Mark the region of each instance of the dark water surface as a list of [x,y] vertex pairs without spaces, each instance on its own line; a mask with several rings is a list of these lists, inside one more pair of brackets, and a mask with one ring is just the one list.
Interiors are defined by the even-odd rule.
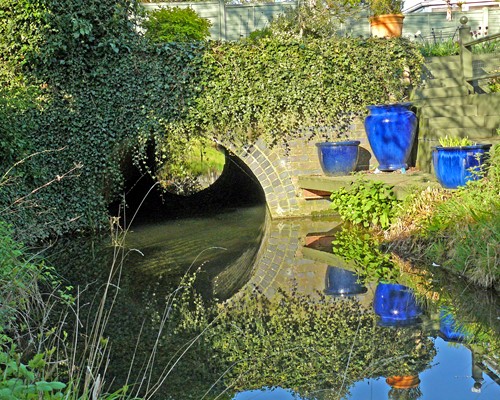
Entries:
[[[175,292],[186,271],[199,271],[194,286],[208,304],[214,297],[220,302],[229,299],[237,304],[241,293],[256,287],[269,299],[279,299],[282,308],[288,307],[283,293],[304,299],[302,311],[318,300],[327,311],[331,307],[338,313],[345,311],[346,327],[337,331],[328,322],[321,326],[322,311],[307,319],[311,340],[303,351],[308,335],[300,336],[300,328],[294,321],[282,323],[269,316],[261,320],[273,326],[273,333],[256,334],[260,326],[250,314],[248,324],[240,322],[246,306],[226,320],[215,319],[210,327],[223,320],[228,326],[212,336],[214,350],[205,351],[201,344],[193,345],[167,378],[155,397],[159,399],[339,399],[500,399],[498,342],[500,322],[499,298],[496,294],[475,290],[458,281],[452,281],[437,271],[415,284],[422,315],[410,326],[361,325],[361,319],[378,321],[373,309],[377,283],[365,282],[366,292],[350,298],[322,297],[332,260],[313,248],[304,248],[321,232],[334,231],[340,221],[306,219],[300,220],[270,221],[264,205],[223,211],[209,216],[150,222],[132,226],[125,239],[125,256],[120,272],[116,302],[106,330],[112,344],[111,363],[107,374],[117,385],[124,384],[132,364],[130,382],[136,382],[152,349],[164,311],[169,311],[171,294]],[[55,245],[51,259],[64,278],[73,285],[95,285],[95,289],[88,289],[87,312],[92,313],[92,300],[106,278],[113,260],[111,240],[106,237],[102,242],[76,241]],[[172,366],[172,352],[186,350],[186,342],[194,325],[191,320],[185,331],[169,326],[162,332],[152,375],[156,380],[167,365]],[[468,327],[465,343],[452,342],[439,330],[444,308],[455,310],[452,316]],[[386,380],[391,377],[409,374],[410,369],[415,376],[414,387],[392,388]],[[230,360],[221,364],[226,370],[218,370],[218,357],[230,357],[226,348],[243,349]],[[258,371],[232,373],[244,363]],[[268,362],[261,355],[273,352],[283,346]],[[203,322],[203,318],[194,312],[189,318]],[[252,337],[253,342],[244,344],[244,339]],[[348,268],[339,261],[337,267]],[[325,327],[324,334],[317,329]]]

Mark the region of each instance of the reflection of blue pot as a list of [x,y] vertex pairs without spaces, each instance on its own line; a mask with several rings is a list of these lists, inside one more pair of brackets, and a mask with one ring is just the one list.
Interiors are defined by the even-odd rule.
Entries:
[[412,103],[402,103],[398,104],[368,106],[370,113],[365,120],[365,130],[374,155],[379,163],[379,169],[389,171],[403,168],[407,168],[407,161],[411,152],[416,133],[417,119],[414,113],[408,109]]
[[361,294],[366,292],[368,289],[358,282],[359,278],[354,272],[344,269],[338,267],[328,266],[325,282],[325,294],[337,296],[345,296]]
[[360,141],[343,141],[341,142],[325,142],[316,144],[321,167],[323,171],[326,175],[346,175],[355,170],[357,165],[359,145]]
[[460,186],[465,186],[467,181],[472,180],[476,180],[480,178],[480,174],[474,174],[472,170],[478,172],[479,168],[492,144],[485,144],[483,145],[476,145],[456,147],[447,147],[437,146],[433,151],[433,164],[435,173],[438,180],[443,187],[450,189],[454,189]]
[[457,324],[455,319],[448,309],[443,308],[440,312],[440,333],[444,340],[449,341],[461,341],[465,340],[468,336],[464,331],[462,327]]
[[397,284],[379,283],[376,289],[374,297],[374,309],[376,314],[380,316],[382,325],[407,325],[412,324],[418,321],[418,317],[422,314],[422,312],[411,289],[403,285]]

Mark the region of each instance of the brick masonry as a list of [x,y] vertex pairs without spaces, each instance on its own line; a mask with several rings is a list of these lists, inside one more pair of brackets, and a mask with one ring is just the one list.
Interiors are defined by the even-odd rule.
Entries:
[[[288,143],[288,149],[278,145],[271,147],[261,139],[251,146],[244,146],[239,148],[233,145],[221,144],[237,156],[248,166],[260,183],[265,195],[268,208],[272,218],[285,218],[306,216],[315,211],[327,208],[329,204],[328,200],[319,199],[312,201],[306,201],[298,184],[298,176],[303,175],[323,175],[320,165],[315,143],[326,140],[319,138],[315,140],[295,139]],[[375,159],[372,154],[364,129],[363,121],[357,120],[352,126],[347,139],[360,140],[360,158],[358,164],[358,169],[374,168]],[[328,140],[334,140],[333,136]]]
[[[269,298],[273,297],[280,290],[290,293],[291,288],[295,288],[298,293],[315,297],[325,289],[325,280],[328,267],[328,262],[309,258],[303,254],[303,249],[310,231],[321,232],[327,232],[338,227],[341,223],[339,219],[323,219],[313,220],[305,218],[299,219],[283,219],[279,220],[266,218],[263,238],[253,268],[250,279],[240,291],[240,295],[256,288]],[[370,283],[368,293],[356,297],[367,306],[371,304],[373,296],[373,289]],[[344,263],[337,266],[343,267]]]

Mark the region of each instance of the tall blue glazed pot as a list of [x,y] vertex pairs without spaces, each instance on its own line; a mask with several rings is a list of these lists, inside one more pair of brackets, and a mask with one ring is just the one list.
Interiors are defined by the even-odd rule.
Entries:
[[357,274],[352,271],[338,267],[332,266],[328,266],[328,267],[325,279],[325,294],[335,296],[352,296],[366,292],[367,288],[360,283]]
[[407,161],[410,155],[415,138],[417,125],[417,117],[409,108],[412,103],[397,103],[399,104],[379,105],[368,106],[370,113],[365,119],[365,130],[372,150],[379,164],[379,169],[385,171],[391,171],[408,167]]
[[342,175],[347,175],[351,172],[355,171],[357,164],[360,141],[350,140],[351,141],[327,142],[317,143],[318,155],[321,167],[324,173],[329,176]]
[[441,185],[445,188],[454,189],[460,186],[465,186],[467,181],[480,179],[481,175],[479,174],[480,166],[483,162],[492,144],[478,144],[478,145],[447,147],[438,146],[433,149],[433,165],[436,177]]
[[383,283],[378,283],[375,293],[373,306],[375,312],[380,318],[381,324],[386,326],[403,325],[410,325],[418,321],[418,317],[422,314],[422,310],[418,305],[415,297],[411,289],[401,284]]

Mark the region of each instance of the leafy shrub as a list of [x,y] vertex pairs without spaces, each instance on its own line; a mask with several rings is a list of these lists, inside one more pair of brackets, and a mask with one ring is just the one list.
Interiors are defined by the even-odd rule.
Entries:
[[[270,300],[258,292],[248,293],[226,305],[216,321],[214,327],[207,334],[211,348],[217,350],[218,360],[226,364],[224,379],[226,385],[238,389],[259,388],[265,386],[280,386],[285,382],[287,387],[309,398],[322,391],[321,398],[332,399],[346,396],[352,383],[367,377],[388,376],[402,372],[407,373],[424,371],[436,353],[433,344],[420,329],[385,329],[377,324],[373,310],[365,307],[354,298],[335,301],[321,294],[309,296],[292,289],[291,293],[280,291]],[[392,363],[379,363],[381,359],[392,359]],[[325,375],[324,371],[335,371]],[[415,346],[417,339],[421,345]],[[349,364],[349,359],[357,362]]]
[[41,268],[34,264],[24,260],[24,253],[21,245],[12,238],[12,231],[4,222],[0,220],[0,326],[4,331],[15,332],[19,333],[23,328],[18,326],[19,319],[19,315],[24,313],[30,309],[30,300],[34,295],[37,290],[37,280],[41,272]]
[[398,201],[392,187],[380,182],[371,182],[364,180],[358,180],[351,185],[348,189],[342,188],[332,193],[330,198],[332,202],[330,208],[338,212],[341,218],[354,224],[360,224],[366,227],[380,227],[386,230],[390,225],[391,221],[395,214]]
[[[135,22],[130,16],[138,13],[137,4],[126,0],[88,0],[84,9],[78,0],[53,0],[46,2],[4,0],[0,17],[2,56],[0,83],[7,86],[12,82],[22,82],[27,89],[29,107],[10,106],[1,119],[7,121],[21,121],[9,131],[6,150],[12,143],[23,152],[10,157],[16,162],[21,155],[38,154],[12,172],[12,183],[1,188],[0,209],[15,226],[16,234],[29,242],[69,232],[88,231],[106,226],[107,205],[118,198],[124,182],[123,160],[133,159],[135,166],[154,175],[158,166],[169,164],[172,177],[186,170],[185,148],[193,138],[206,137],[239,144],[262,137],[272,144],[298,136],[320,135],[325,126],[339,133],[346,133],[355,117],[364,113],[366,105],[402,100],[408,95],[410,87],[418,82],[421,56],[408,40],[314,39],[306,41],[270,38],[256,42],[220,43],[171,43],[158,47],[137,33]],[[14,30],[11,21],[27,21]],[[2,165],[2,172],[11,165]]]
[[398,14],[402,13],[404,2],[403,0],[368,0],[368,5],[372,15],[377,16],[391,14]]
[[[490,151],[490,159],[483,167],[484,178],[468,182],[466,186],[450,193],[443,193],[443,191],[423,192],[426,196],[423,200],[421,195],[404,204],[401,216],[404,226],[411,226],[411,235],[405,232],[406,239],[401,239],[401,228],[396,233],[394,249],[405,257],[429,263],[437,263],[458,274],[466,277],[472,282],[483,287],[500,287],[500,246],[500,219],[499,215],[500,203],[498,195],[500,191],[500,145],[496,144]],[[409,212],[409,217],[405,217],[405,210]]]
[[[500,77],[493,77],[495,78],[491,78],[488,82],[488,87],[490,91],[490,92],[495,93],[500,92]],[[500,68],[499,70],[494,71],[492,72],[500,73]]]
[[358,275],[368,282],[374,281],[377,282],[382,280],[387,281],[393,281],[398,278],[399,274],[398,270],[391,261],[391,255],[382,251],[379,244],[373,235],[355,226],[350,228],[343,227],[340,231],[335,234],[335,238],[332,243],[333,247],[333,253],[346,260],[354,263]]
[[142,24],[146,29],[146,37],[156,43],[163,43],[175,41],[200,41],[209,38],[211,22],[205,18],[200,17],[193,9],[189,8],[172,7],[174,8],[163,8],[151,11],[148,15],[149,19]]
[[252,42],[246,41],[231,43],[211,43],[211,50],[205,54],[203,75],[201,79],[202,91],[193,103],[184,122],[171,127],[189,132],[199,132],[235,143],[247,143],[261,137],[271,144],[286,141],[294,137],[311,137],[322,135],[325,127],[334,132],[345,135],[356,117],[365,114],[367,105],[407,98],[409,88],[419,82],[422,57],[411,42],[400,38],[391,40],[348,38],[302,40],[271,37]]
[[348,0],[340,2],[332,0],[317,2],[298,3],[296,7],[290,7],[286,9],[284,13],[279,15],[272,20],[268,27],[255,34],[250,36],[251,39],[273,36],[284,38],[293,38],[297,39],[306,38],[331,38],[335,36],[341,25],[347,17],[356,17],[362,5],[359,0]]
[[442,147],[456,147],[469,146],[473,144],[473,142],[467,137],[462,138],[454,137],[448,137],[447,135],[443,138],[443,137],[439,138],[439,142]]
[[456,191],[450,199],[439,206],[425,228],[429,238],[427,250],[427,256],[431,259],[467,276],[471,281],[481,286],[490,287],[497,285],[500,280],[500,260],[498,256],[500,249],[500,218],[498,212],[500,205],[498,194],[500,190],[500,147],[497,143],[490,152],[490,159],[485,168],[485,177],[479,180],[468,182],[467,186]]
[[[5,0],[0,15],[0,29],[11,26],[12,20],[27,20],[18,27],[26,36],[26,45],[19,48],[18,31],[6,30],[0,41],[4,49],[0,76],[2,87],[11,88],[15,82],[25,90],[24,107],[16,98],[16,87],[6,92],[10,106],[0,111],[0,120],[18,123],[1,126],[8,132],[0,148],[4,154],[12,145],[23,150],[9,155],[11,163],[0,165],[0,175],[27,154],[34,156],[9,172],[9,184],[1,186],[0,209],[4,217],[12,223],[18,236],[29,242],[69,232],[81,232],[107,226],[107,205],[118,198],[124,179],[122,172],[123,160],[134,157],[136,166],[144,166],[153,133],[167,140],[170,134],[165,128],[165,121],[180,118],[197,90],[196,83],[203,46],[191,44],[169,44],[161,47],[153,46],[136,32],[129,15],[136,13],[135,3],[124,0],[89,0],[82,9],[81,2],[73,0],[54,0],[49,3]],[[170,137],[168,157],[160,161],[174,163],[183,156],[181,138]],[[27,26],[40,26],[39,30],[22,30]],[[24,63],[18,63],[20,51]]]
[[433,41],[427,40],[418,44],[420,51],[424,57],[431,57],[436,56],[440,57],[444,56],[459,55],[460,53],[460,45],[458,41],[452,39],[448,39],[443,41]]
[[2,350],[0,350],[0,398],[11,400],[21,399],[30,400],[44,399],[48,400],[57,399],[62,399],[64,395],[62,391],[66,388],[66,384],[58,381],[48,381],[43,378],[43,373],[46,366],[45,354],[37,354],[30,360],[27,365],[21,362],[19,353],[13,345],[8,350],[4,346],[8,346],[10,341],[4,337],[2,339]]

